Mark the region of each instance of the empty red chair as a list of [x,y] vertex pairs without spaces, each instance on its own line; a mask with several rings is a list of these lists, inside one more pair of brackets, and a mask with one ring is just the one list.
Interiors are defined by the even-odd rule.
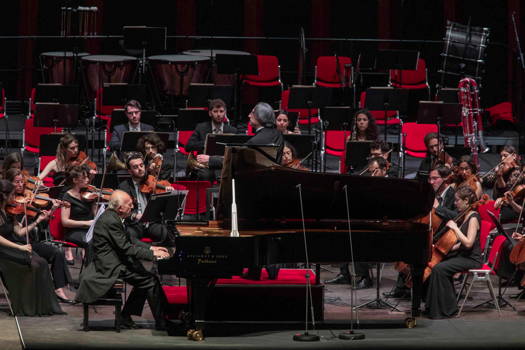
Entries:
[[328,130],[324,132],[324,138],[325,150],[326,154],[329,154],[340,158],[340,172],[345,171],[344,166],[344,161],[346,140],[350,134],[350,131],[336,130]]
[[258,75],[243,75],[243,83],[247,85],[263,87],[280,86],[282,87],[282,84],[280,80],[280,68],[278,59],[276,56],[264,55],[257,55],[258,69]]
[[283,90],[281,97],[281,106],[280,108],[286,111],[290,112],[294,112],[298,113],[298,124],[303,125],[308,125],[309,123],[314,124],[319,122],[319,109],[315,108],[310,109],[304,108],[288,108],[289,100],[290,90]]
[[207,212],[207,190],[212,184],[208,181],[178,181],[174,184],[184,186],[188,191],[184,210],[184,214],[189,215],[199,215]]
[[397,88],[412,89],[429,89],[427,74],[426,64],[425,59],[419,58],[417,64],[416,70],[404,70],[394,69],[389,71],[390,85]]
[[337,88],[352,85],[353,72],[351,65],[352,62],[350,57],[342,56],[321,56],[316,59],[315,74],[314,85],[322,87]]
[[[27,151],[33,153],[39,153],[40,143],[40,136],[49,134],[55,132],[55,129],[51,127],[35,127],[33,123],[34,123],[34,118],[31,117],[25,120],[25,124],[23,132],[23,148]],[[57,128],[56,131],[58,133],[62,132],[62,128]]]

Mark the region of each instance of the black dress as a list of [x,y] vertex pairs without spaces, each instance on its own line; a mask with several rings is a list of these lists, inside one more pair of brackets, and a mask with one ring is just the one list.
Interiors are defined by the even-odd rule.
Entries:
[[[56,296],[47,261],[34,252],[29,257],[28,253],[20,250],[0,245],[0,270],[9,293],[9,298],[15,315],[20,316],[43,316],[57,314],[64,314],[60,307]],[[0,235],[9,240],[14,232],[13,222],[0,210]]]
[[[80,221],[88,221],[93,219],[94,215],[92,209],[92,203],[90,202],[78,199],[72,196],[68,193],[64,193],[63,200],[68,202],[71,204],[70,211],[70,219]],[[88,246],[87,241],[86,243],[85,238],[88,228],[74,227],[76,228],[66,228],[64,232],[66,241],[73,243],[83,248],[87,248]]]
[[[458,311],[456,296],[453,280],[453,275],[458,272],[462,272],[471,269],[480,268],[482,264],[481,257],[481,251],[479,243],[479,228],[472,248],[468,249],[461,245],[458,250],[450,252],[447,257],[433,268],[429,280],[426,301],[426,311],[429,317],[435,319],[453,317]],[[474,212],[459,228],[464,235],[467,235],[468,229],[468,224],[471,220],[476,219],[480,226],[481,220],[478,212]]]

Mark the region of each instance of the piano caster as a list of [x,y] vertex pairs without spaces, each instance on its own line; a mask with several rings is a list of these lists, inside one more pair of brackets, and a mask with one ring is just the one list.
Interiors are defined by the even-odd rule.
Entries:
[[416,319],[413,317],[409,317],[405,319],[405,324],[406,328],[415,328],[416,326]]
[[204,339],[203,331],[200,329],[194,330],[196,329],[191,329],[187,331],[187,337],[189,340],[198,341],[203,341]]

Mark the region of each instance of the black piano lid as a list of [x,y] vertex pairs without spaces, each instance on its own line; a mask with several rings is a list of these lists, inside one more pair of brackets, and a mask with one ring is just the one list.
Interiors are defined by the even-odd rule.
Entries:
[[239,227],[277,227],[285,222],[286,226],[301,225],[301,215],[297,185],[301,183],[305,218],[308,222],[333,221],[346,220],[347,216],[344,186],[347,184],[351,219],[372,220],[413,220],[430,213],[434,200],[434,192],[430,184],[414,180],[309,172],[291,169],[272,164],[258,154],[253,154],[256,150],[237,148],[230,156],[226,156],[219,199],[218,218],[228,222],[231,214],[231,174],[234,175],[236,186],[236,198]]

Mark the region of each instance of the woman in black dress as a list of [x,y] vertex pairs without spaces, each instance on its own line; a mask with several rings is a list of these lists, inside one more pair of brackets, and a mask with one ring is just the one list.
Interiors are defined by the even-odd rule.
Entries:
[[[72,303],[68,298],[65,292],[65,288],[72,280],[66,264],[63,252],[56,246],[40,241],[38,231],[43,231],[42,226],[48,223],[46,221],[41,225],[37,225],[37,229],[29,230],[29,240],[33,251],[48,262],[50,265],[55,288],[55,292],[61,302]],[[11,182],[14,187],[14,195],[23,196],[26,190],[24,176],[20,169],[12,168],[7,171],[5,179]],[[11,234],[12,238],[6,237],[11,241],[22,245],[26,243],[26,237],[14,234]],[[18,222],[23,223],[24,213],[13,217]],[[59,206],[59,202],[54,200],[50,210],[54,210]],[[28,223],[31,224],[39,219],[28,217]]]
[[4,281],[9,292],[9,299],[15,315],[20,316],[40,316],[56,314],[63,314],[58,302],[54,289],[47,261],[33,252],[30,244],[15,243],[11,240],[13,235],[24,236],[41,222],[48,219],[49,213],[44,211],[37,218],[34,222],[26,227],[23,227],[6,214],[6,205],[13,199],[14,186],[8,181],[0,179],[0,270]]
[[62,208],[61,215],[62,224],[65,229],[65,240],[84,248],[88,247],[85,236],[89,228],[92,224],[96,211],[96,202],[84,201],[81,196],[81,190],[89,185],[89,170],[84,166],[74,166],[69,170],[66,184],[71,187],[64,195],[62,200],[70,203],[72,206]]
[[453,280],[453,274],[471,269],[479,268],[482,264],[481,257],[481,251],[478,238],[479,234],[481,220],[479,214],[472,208],[472,204],[477,201],[477,196],[473,189],[467,186],[462,186],[457,189],[455,195],[455,205],[459,212],[466,211],[463,222],[459,226],[452,220],[447,223],[447,227],[453,230],[457,237],[457,242],[445,259],[434,267],[428,281],[428,287],[426,299],[426,312],[429,317],[434,319],[453,317],[458,311],[456,296]]

